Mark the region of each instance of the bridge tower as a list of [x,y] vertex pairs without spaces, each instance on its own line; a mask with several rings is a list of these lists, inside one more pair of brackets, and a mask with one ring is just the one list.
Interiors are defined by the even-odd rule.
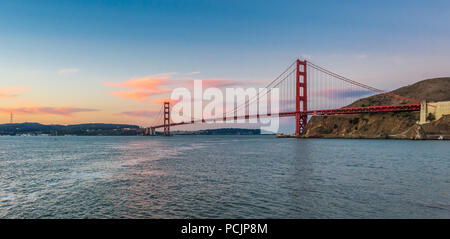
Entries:
[[164,102],[164,134],[162,135],[166,136],[170,136],[170,102]]
[[295,135],[300,135],[305,133],[305,129],[307,124],[308,117],[306,113],[307,109],[307,61],[301,61],[297,58],[296,67],[296,126]]

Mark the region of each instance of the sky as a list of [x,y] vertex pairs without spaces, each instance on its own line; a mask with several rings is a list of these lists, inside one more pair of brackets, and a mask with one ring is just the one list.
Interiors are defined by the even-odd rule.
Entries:
[[2,0],[0,4],[0,123],[9,123],[11,111],[15,122],[37,122],[47,124],[70,124],[98,122],[136,124],[142,126],[150,125],[155,112],[161,107],[161,99],[170,95],[170,89],[196,79],[206,80],[210,86],[223,87],[236,85],[249,86],[265,86],[298,57],[350,78],[380,89],[390,90],[428,78],[450,75],[450,1],[442,1],[324,1],[212,1],[80,1],[38,1]]

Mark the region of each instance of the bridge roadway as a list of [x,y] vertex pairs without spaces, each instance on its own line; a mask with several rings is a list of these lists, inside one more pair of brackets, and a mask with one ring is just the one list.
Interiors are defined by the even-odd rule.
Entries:
[[[211,122],[231,120],[244,119],[256,118],[265,117],[294,117],[297,113],[309,115],[327,115],[350,114],[366,113],[381,112],[391,112],[414,111],[420,111],[420,104],[405,104],[403,105],[372,106],[362,107],[332,109],[303,111],[299,112],[282,112],[273,114],[269,113],[262,115],[250,115],[234,116],[218,118],[204,119],[193,120],[185,122],[175,123],[171,123],[170,126],[176,126],[190,124]],[[151,127],[152,128],[162,128],[166,125],[162,124]]]

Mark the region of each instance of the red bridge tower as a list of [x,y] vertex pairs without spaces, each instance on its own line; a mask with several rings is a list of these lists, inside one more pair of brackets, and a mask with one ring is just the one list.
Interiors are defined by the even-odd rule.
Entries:
[[162,135],[166,136],[170,136],[170,102],[164,102],[164,134]]
[[305,133],[305,129],[307,124],[308,117],[307,114],[307,61],[301,61],[297,58],[296,67],[296,123],[296,129],[295,134],[298,135]]

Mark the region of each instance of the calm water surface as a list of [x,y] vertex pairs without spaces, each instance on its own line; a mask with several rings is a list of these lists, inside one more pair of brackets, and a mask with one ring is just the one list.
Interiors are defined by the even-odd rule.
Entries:
[[176,136],[172,137],[0,137],[0,218],[450,218],[450,141],[351,140],[313,139],[277,139],[272,136]]

